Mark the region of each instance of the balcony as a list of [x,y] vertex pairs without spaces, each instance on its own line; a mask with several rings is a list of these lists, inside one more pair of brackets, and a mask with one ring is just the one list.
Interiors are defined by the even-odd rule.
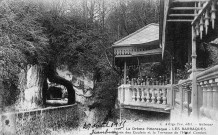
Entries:
[[159,112],[170,113],[171,100],[172,94],[171,88],[172,88],[170,84],[166,85],[162,84],[151,84],[151,85],[143,83],[138,84],[136,83],[133,83],[129,84],[122,84],[122,85],[118,87],[118,100],[120,104],[120,107],[132,109],[142,110],[153,111]]
[[191,114],[192,110],[191,99],[192,89],[191,84],[192,86],[192,80],[188,79],[183,81],[182,81],[178,84],[174,85],[172,88],[172,104],[171,119],[173,120],[177,120],[179,115],[180,118],[188,118]]
[[199,97],[198,99],[199,109],[199,117],[201,118],[205,118],[214,120],[218,121],[218,65],[215,66],[201,73],[197,76],[197,81]]
[[197,114],[199,119],[202,120],[213,120],[217,121],[218,119],[218,69],[218,65],[215,66],[204,71],[198,74],[197,75],[197,96],[194,101],[193,97],[192,96],[192,80],[186,80],[178,84],[173,86],[172,89],[173,96],[172,97],[173,101],[172,104],[172,108],[171,115],[172,115],[171,119],[175,119],[179,116],[182,118],[187,118],[191,116],[192,118],[192,107],[194,103],[197,104]]

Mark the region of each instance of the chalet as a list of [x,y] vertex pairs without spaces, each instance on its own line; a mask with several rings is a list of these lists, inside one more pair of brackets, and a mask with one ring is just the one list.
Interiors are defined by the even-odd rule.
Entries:
[[[218,66],[216,65],[209,66],[208,59],[208,54],[200,49],[203,47],[212,45],[217,45],[215,40],[218,35],[218,24],[216,20],[217,16],[217,0],[161,0],[160,5],[160,14],[159,33],[156,39],[152,39],[153,42],[144,40],[147,38],[150,39],[150,35],[153,31],[146,33],[141,33],[145,35],[136,36],[140,39],[134,41],[137,45],[131,43],[132,40],[127,38],[123,40],[126,41],[126,46],[118,46],[122,39],[113,45],[115,57],[115,65],[118,60],[123,61],[124,65],[124,83],[118,89],[118,99],[121,108],[128,108],[141,110],[156,111],[170,113],[171,120],[176,119],[191,120],[183,118],[190,118],[200,120],[206,120],[217,121],[218,119]],[[151,45],[152,43],[160,45],[163,60],[168,55],[170,55],[172,59],[171,68],[170,83],[151,83],[153,84],[145,83],[135,83],[132,80],[130,84],[126,84],[126,63],[132,63],[127,61],[129,60],[135,62],[136,60],[134,54],[140,54],[144,56],[149,52],[151,57],[156,57],[153,48],[140,51],[138,51],[140,47],[145,47],[147,43]],[[188,77],[181,80],[176,79],[177,69],[184,67],[187,63],[191,66],[190,73]],[[151,59],[149,60],[153,61],[156,59]],[[138,41],[145,41],[143,43]]]
[[[134,109],[156,111],[169,113],[170,102],[167,101],[167,97],[170,97],[171,86],[168,81],[158,78],[153,78],[146,76],[142,75],[143,68],[146,68],[146,63],[156,62],[160,62],[162,58],[162,50],[159,45],[159,24],[152,23],[142,28],[118,41],[113,44],[115,59],[115,66],[119,67],[123,72],[123,78],[122,85],[118,89],[118,100],[120,104],[123,108],[127,108]],[[130,71],[132,70],[136,73]]]

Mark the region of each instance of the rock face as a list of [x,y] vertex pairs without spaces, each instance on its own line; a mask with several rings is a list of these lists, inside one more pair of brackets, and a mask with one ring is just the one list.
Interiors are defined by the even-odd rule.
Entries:
[[44,77],[43,76],[41,67],[40,67],[36,65],[28,65],[27,70],[28,71],[22,70],[19,77],[19,84],[20,94],[16,104],[16,110],[29,110],[39,108],[42,106],[42,85]]
[[80,75],[80,76],[72,74],[69,70],[68,71],[66,67],[62,69],[57,69],[57,71],[58,75],[64,78],[69,81],[71,81],[76,94],[76,102],[78,102],[82,104],[86,104],[86,102],[89,102],[92,96],[92,92],[91,92],[94,86],[94,83],[92,79],[92,75],[91,74],[87,75]]
[[93,91],[94,86],[94,82],[92,76],[92,74],[89,74],[85,75],[85,74],[78,76],[80,75],[75,75],[73,74],[65,68],[61,70],[57,69],[57,73],[62,77],[70,81],[71,81],[74,86],[74,88],[76,96],[76,102],[78,102],[81,109],[80,108],[80,113],[85,115],[83,116],[83,120],[80,121],[82,127],[84,124],[84,123],[93,125],[98,123],[99,125],[99,122],[103,122],[107,115],[109,110],[108,108],[96,107],[91,109],[87,106],[94,102],[93,95],[92,91]]

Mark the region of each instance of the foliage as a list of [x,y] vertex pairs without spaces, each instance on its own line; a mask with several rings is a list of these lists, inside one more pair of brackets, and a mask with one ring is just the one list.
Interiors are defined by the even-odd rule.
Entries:
[[[119,33],[119,35],[124,36],[151,22],[158,22],[157,16],[153,16],[152,15],[154,11],[156,15],[158,14],[157,5],[141,1],[137,2],[133,1],[129,1],[127,5],[120,3],[120,6],[107,8],[106,2],[96,1],[92,1],[91,4],[80,5],[76,7],[67,8],[60,5],[46,6],[41,3],[26,1],[20,1],[12,0],[10,1],[4,1],[0,3],[0,46],[1,50],[0,57],[0,62],[3,66],[1,76],[4,80],[8,80],[7,82],[18,86],[18,74],[22,68],[24,71],[27,64],[35,64],[40,65],[47,69],[51,63],[55,65],[54,68],[66,65],[71,72],[79,74],[88,73],[93,73],[95,82],[97,82],[94,91],[96,100],[101,103],[113,103],[116,96],[117,83],[119,78],[117,72],[112,68],[113,52],[110,45],[118,39],[114,33]],[[121,28],[120,30],[116,29],[118,24]],[[117,18],[121,19],[117,22]]]
[[95,87],[94,96],[94,102],[101,106],[107,107],[111,108],[114,107],[116,97],[119,78],[117,74],[114,71],[110,70],[102,70],[104,71],[101,75],[102,81],[97,83]]
[[158,23],[159,21],[159,0],[154,0],[150,1],[146,0],[122,0],[117,3],[118,6],[115,7],[108,16],[108,17],[106,20],[106,22],[109,28],[113,32],[119,37],[123,37],[129,34],[130,34],[146,25],[152,23]]
[[2,1],[0,4],[0,62],[2,67],[1,71],[0,76],[4,81],[6,91],[4,92],[7,96],[6,100],[11,101],[11,97],[15,97],[15,93],[17,93],[18,80],[18,76],[20,69],[24,69],[25,65],[30,64],[45,64],[47,61],[48,47],[47,49],[48,40],[44,33],[40,23],[37,22],[38,17],[41,15],[38,11],[36,13],[37,7],[31,4],[18,1]]
[[183,80],[188,78],[190,74],[190,71],[188,70],[190,70],[192,66],[191,67],[191,63],[186,63],[185,65],[185,69],[177,69],[176,75],[176,79],[178,79],[175,81]]
[[117,84],[117,79],[111,79],[113,78],[117,78],[117,72],[113,71],[111,63],[112,59],[112,53],[110,47],[112,43],[110,40],[109,34],[107,31],[103,31],[97,27],[95,27],[99,25],[96,23],[92,23],[86,24],[83,17],[78,16],[74,15],[70,16],[71,15],[60,15],[53,11],[49,11],[45,16],[40,19],[46,29],[46,32],[48,36],[50,48],[52,49],[51,53],[52,57],[50,60],[57,66],[61,67],[62,65],[66,65],[70,71],[74,74],[83,74],[94,73],[94,81],[98,81],[97,82],[93,90],[96,96],[96,102],[103,100],[106,102],[109,100],[115,99],[116,88]]
[[206,48],[206,49],[209,53],[209,56],[207,57],[209,57],[207,61],[209,66],[214,66],[218,64],[218,60],[217,57],[218,59],[217,53],[218,55],[218,49],[217,44],[208,44]]

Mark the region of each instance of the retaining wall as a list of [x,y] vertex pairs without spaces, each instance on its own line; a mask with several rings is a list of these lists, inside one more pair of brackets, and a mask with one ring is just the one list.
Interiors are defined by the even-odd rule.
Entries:
[[77,127],[79,123],[79,114],[78,109],[76,104],[72,105],[69,105],[65,106],[48,108],[36,110],[19,112],[10,113],[2,114],[0,116],[1,121],[0,122],[0,134],[3,135],[45,135],[50,134],[51,131],[54,130],[68,126],[73,127]]

